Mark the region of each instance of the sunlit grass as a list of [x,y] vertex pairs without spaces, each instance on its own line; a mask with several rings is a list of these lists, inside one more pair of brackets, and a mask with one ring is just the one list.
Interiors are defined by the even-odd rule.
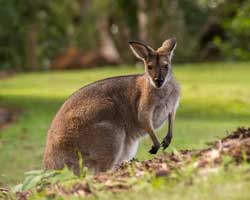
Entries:
[[[85,85],[94,81],[108,77],[143,72],[142,68],[126,67],[109,67],[97,69],[60,72],[49,72],[20,74],[0,81],[0,103],[23,109],[22,113],[17,122],[16,122],[6,129],[0,131],[0,182],[11,183],[15,183],[22,178],[24,172],[32,169],[41,168],[42,155],[46,138],[46,133],[53,117],[60,106],[70,94]],[[250,63],[210,63],[207,64],[174,65],[174,71],[182,89],[181,103],[177,115],[174,132],[174,138],[169,150],[184,148],[199,148],[204,146],[206,142],[223,135],[239,126],[250,126],[250,80],[249,76],[250,72]],[[151,141],[147,138],[141,142],[137,157],[140,159],[146,159],[152,157],[148,152],[151,146]],[[160,140],[166,131],[166,125],[159,133]]]

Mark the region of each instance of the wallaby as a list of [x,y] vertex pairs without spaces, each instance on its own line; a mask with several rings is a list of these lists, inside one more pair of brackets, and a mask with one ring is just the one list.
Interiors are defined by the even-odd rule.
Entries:
[[167,148],[171,141],[173,126],[175,115],[179,102],[180,90],[177,82],[174,78],[172,72],[171,61],[176,44],[176,38],[170,38],[163,43],[161,47],[156,50],[144,44],[137,42],[129,42],[130,47],[135,55],[144,62],[145,68],[145,73],[133,75],[114,77],[95,82],[80,89],[67,99],[56,115],[48,132],[47,142],[44,157],[44,165],[45,169],[61,169],[66,165],[76,173],[79,173],[79,160],[82,160],[84,165],[96,172],[101,172],[112,168],[118,165],[123,161],[129,161],[135,156],[140,138],[148,134],[153,142],[153,146],[149,152],[155,155],[161,146],[156,135],[156,131],[168,118],[168,131],[162,143],[163,149]]

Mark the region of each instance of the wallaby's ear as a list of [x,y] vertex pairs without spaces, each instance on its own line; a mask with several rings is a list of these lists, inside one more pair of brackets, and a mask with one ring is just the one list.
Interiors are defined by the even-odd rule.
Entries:
[[173,53],[177,45],[177,41],[175,37],[173,37],[169,39],[164,41],[161,47],[157,49],[157,52],[160,53],[165,54],[171,57],[169,58],[172,59]]
[[137,42],[131,42],[133,41],[129,42],[129,45],[132,51],[135,55],[138,58],[142,60],[146,60],[151,53],[152,55],[154,51],[155,50],[150,47],[144,44]]

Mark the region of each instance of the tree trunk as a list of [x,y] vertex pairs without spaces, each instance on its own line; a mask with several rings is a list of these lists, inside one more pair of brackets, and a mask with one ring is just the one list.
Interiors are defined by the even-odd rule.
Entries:
[[38,29],[37,25],[33,24],[33,26],[32,24],[28,33],[27,42],[27,60],[28,68],[32,70],[33,71],[38,70],[38,66],[37,49],[37,41]]
[[103,16],[101,16],[99,22],[98,27],[100,43],[100,53],[101,55],[104,59],[106,61],[110,64],[118,64],[120,61],[120,56],[118,51],[110,34],[108,19],[109,18],[105,15]]
[[146,4],[145,0],[139,0],[137,1],[138,7],[138,14],[137,14],[139,30],[139,39],[143,42],[147,42],[148,38],[147,26],[148,22],[148,18],[146,12]]

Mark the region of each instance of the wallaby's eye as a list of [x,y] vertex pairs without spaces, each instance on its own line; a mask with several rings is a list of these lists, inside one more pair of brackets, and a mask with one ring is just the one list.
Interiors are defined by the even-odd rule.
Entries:
[[152,65],[148,65],[148,69],[151,70],[152,70],[153,66]]
[[169,68],[169,64],[165,64],[164,66],[167,70]]

